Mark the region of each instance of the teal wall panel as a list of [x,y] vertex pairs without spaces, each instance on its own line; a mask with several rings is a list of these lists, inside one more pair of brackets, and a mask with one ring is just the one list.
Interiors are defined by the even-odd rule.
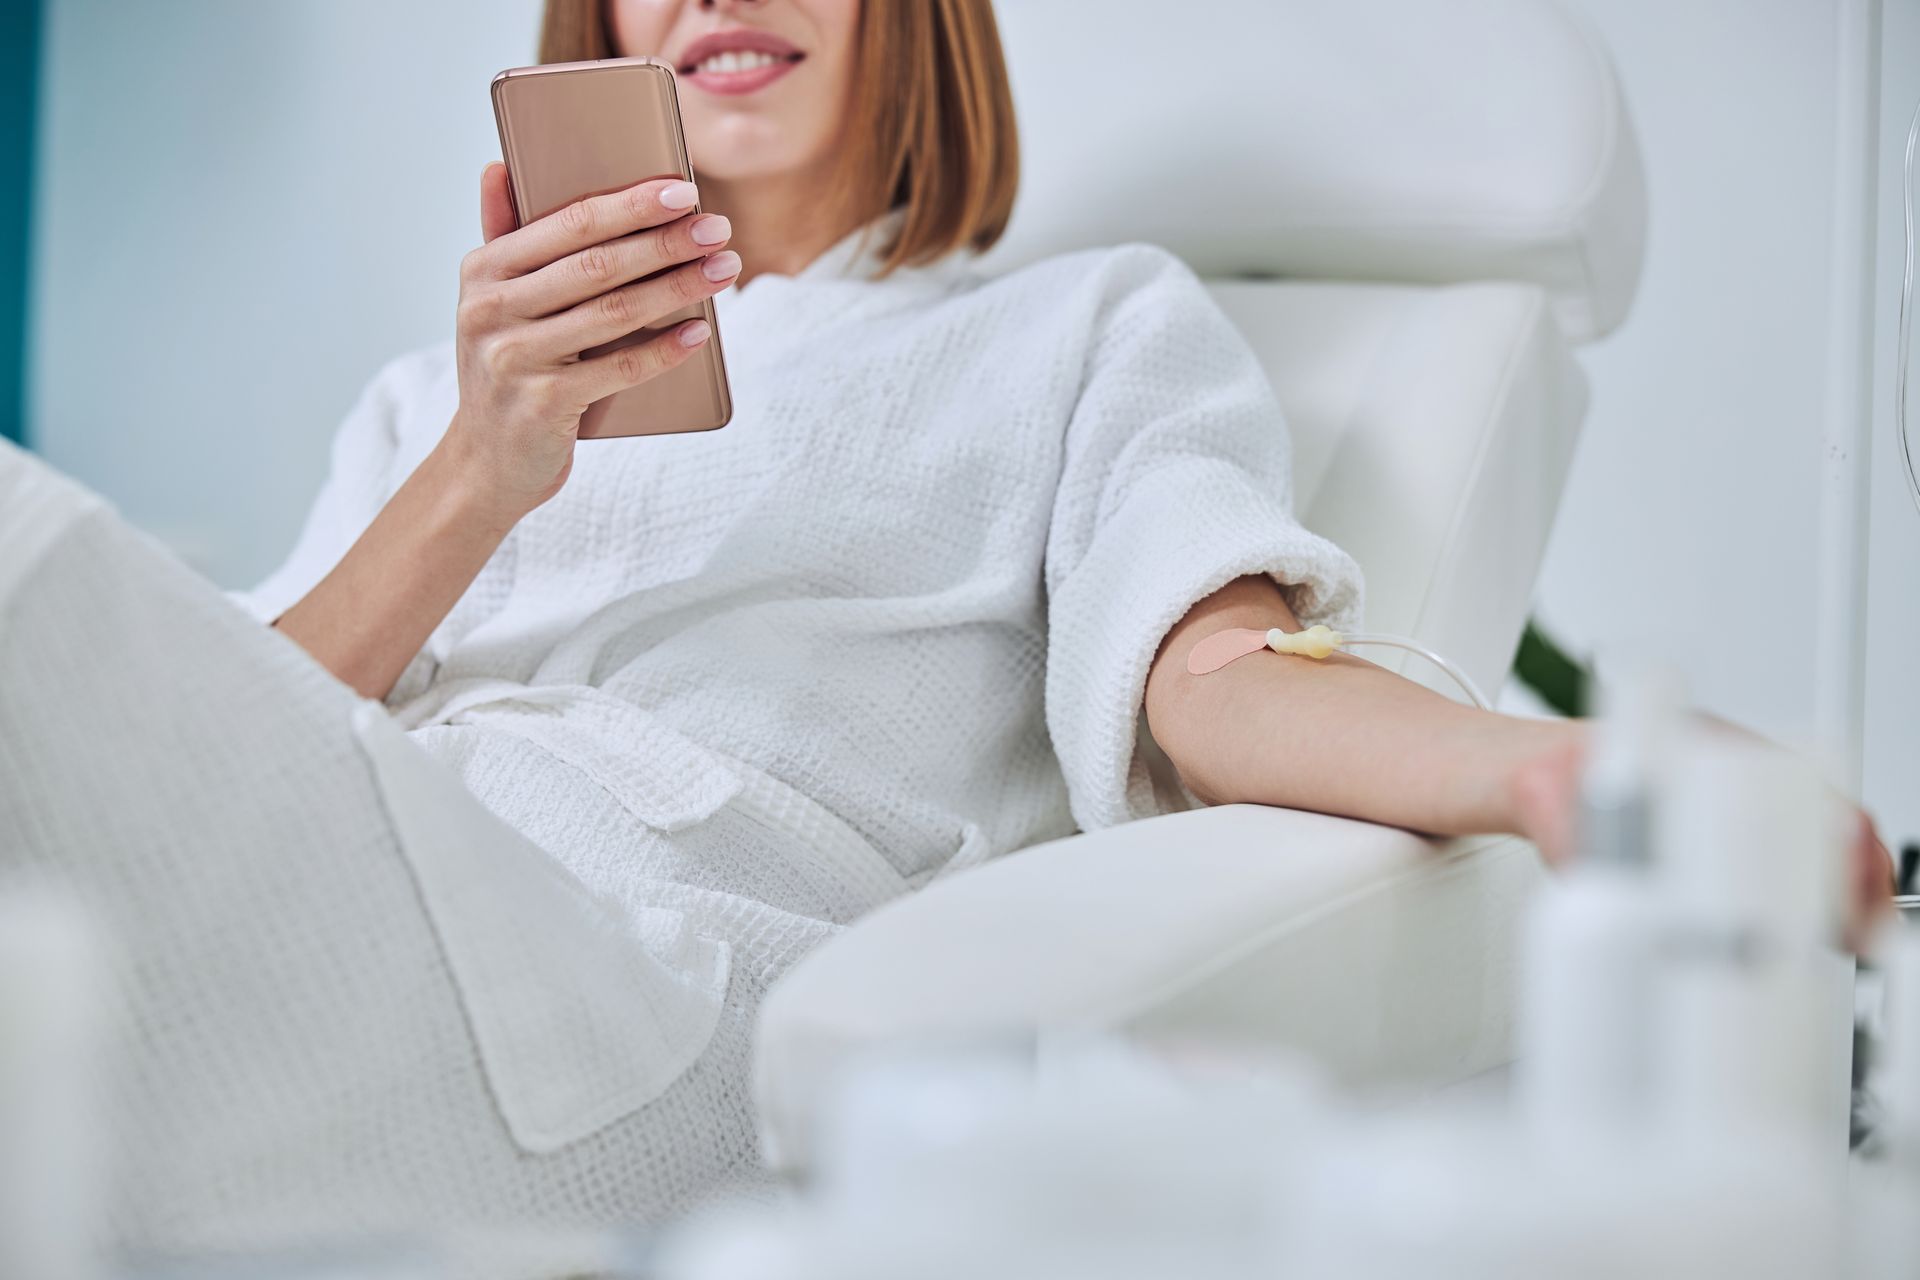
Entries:
[[0,0],[0,436],[19,441],[25,438],[28,299],[33,162],[41,16],[41,0]]

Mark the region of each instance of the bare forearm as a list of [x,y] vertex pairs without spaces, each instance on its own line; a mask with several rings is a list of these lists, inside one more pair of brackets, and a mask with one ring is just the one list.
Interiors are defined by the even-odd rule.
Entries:
[[472,582],[516,521],[558,493],[569,475],[581,416],[591,404],[648,382],[684,361],[711,338],[711,325],[697,319],[670,324],[642,342],[589,358],[583,355],[728,288],[741,270],[739,255],[723,248],[732,233],[725,217],[697,212],[698,192],[690,182],[665,177],[592,197],[522,226],[514,210],[505,167],[495,163],[481,175],[481,220],[486,243],[462,260],[455,351],[461,399],[445,436],[328,576],[274,624],[366,697],[383,697]]
[[513,524],[487,509],[444,441],[400,488],[342,560],[309,594],[274,623],[343,681],[366,697],[384,698],[414,656],[478,574]]
[[1190,788],[1209,803],[1254,802],[1340,814],[1441,835],[1522,830],[1510,783],[1522,765],[1584,731],[1568,722],[1522,720],[1468,708],[1362,660],[1338,653],[1322,661],[1259,652],[1203,677],[1186,672],[1186,653],[1203,637],[1231,627],[1296,629],[1298,625],[1271,582],[1244,578],[1201,603],[1170,633],[1150,676],[1146,698],[1150,727]]

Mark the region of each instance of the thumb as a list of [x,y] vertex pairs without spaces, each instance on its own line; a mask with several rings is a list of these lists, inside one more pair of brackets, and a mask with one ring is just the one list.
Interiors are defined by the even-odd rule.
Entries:
[[514,209],[505,165],[497,161],[487,164],[481,176],[481,222],[484,242],[489,242],[516,229],[519,224]]

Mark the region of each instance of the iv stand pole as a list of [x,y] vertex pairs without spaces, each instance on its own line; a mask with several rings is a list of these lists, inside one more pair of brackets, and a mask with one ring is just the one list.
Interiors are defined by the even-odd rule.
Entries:
[[[1814,650],[1814,711],[1817,749],[1832,781],[1850,798],[1860,796],[1865,708],[1864,686],[1869,516],[1878,193],[1882,0],[1836,0],[1834,194],[1821,455],[1816,630]],[[1853,1012],[1852,963],[1834,966],[1831,1041],[1835,1048],[1829,1133],[1846,1134],[1850,1088],[1845,1047],[1851,1044]]]

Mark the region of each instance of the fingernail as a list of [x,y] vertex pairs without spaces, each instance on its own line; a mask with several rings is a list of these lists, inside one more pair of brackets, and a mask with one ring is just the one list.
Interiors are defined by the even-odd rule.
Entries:
[[729,250],[716,253],[703,260],[701,271],[708,280],[716,282],[727,280],[737,275],[741,268],[741,259],[736,252]]
[[660,204],[667,209],[676,210],[690,209],[697,203],[698,197],[697,187],[690,182],[676,181],[662,188],[658,197]]
[[700,245],[713,245],[721,243],[728,239],[731,233],[730,221],[726,217],[718,215],[707,215],[698,219],[691,225],[690,234],[693,241]]
[[678,340],[683,347],[692,348],[703,344],[711,337],[711,325],[702,320],[696,320],[683,325],[678,331]]

